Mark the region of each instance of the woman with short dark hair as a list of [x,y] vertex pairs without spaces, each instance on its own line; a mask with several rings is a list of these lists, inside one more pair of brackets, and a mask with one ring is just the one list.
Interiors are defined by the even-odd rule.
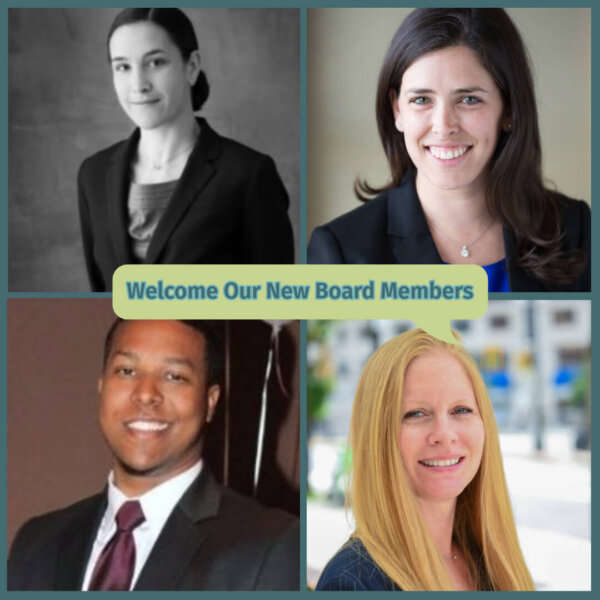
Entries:
[[79,205],[86,265],[93,291],[111,291],[113,271],[122,264],[279,263],[293,262],[293,236],[287,213],[288,197],[271,158],[217,134],[205,120],[194,116],[208,98],[209,86],[201,65],[197,39],[191,21],[177,8],[127,8],[116,16],[108,34],[108,53],[116,94],[124,111],[137,127],[131,137],[86,159],[79,171]]

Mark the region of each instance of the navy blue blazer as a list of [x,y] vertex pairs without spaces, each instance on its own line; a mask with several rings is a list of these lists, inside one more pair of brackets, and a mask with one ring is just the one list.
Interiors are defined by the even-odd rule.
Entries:
[[[217,484],[208,470],[204,469],[185,493],[167,520],[134,586],[134,590],[299,590],[299,529],[297,520],[281,510],[264,508],[254,501]],[[7,590],[81,590],[86,568],[99,525],[106,507],[106,493],[101,493],[71,506],[30,520],[19,531],[12,545],[7,568]]]
[[[288,196],[271,158],[234,141],[220,136],[202,119],[198,119],[201,133],[164,213],[159,221],[148,248],[145,264],[251,264],[292,263],[294,259],[292,228],[287,214]],[[128,231],[127,201],[130,184],[130,165],[141,134],[137,128],[131,137],[86,159],[80,169],[78,179],[80,217],[85,260],[92,291],[111,291],[113,272],[121,265],[135,263]]]
[[399,587],[379,568],[362,543],[358,538],[350,538],[328,563],[323,571],[316,587],[316,591],[401,591]]
[[[308,264],[443,264],[427,224],[415,187],[413,174],[409,172],[400,186],[386,191],[355,209],[314,230],[308,248]],[[561,226],[563,233],[563,246],[565,250],[582,249],[587,257],[586,267],[578,279],[570,285],[553,284],[541,281],[514,264],[517,242],[514,232],[505,228],[503,232],[510,291],[526,291],[539,292],[558,291],[589,292],[591,288],[591,212],[586,202],[573,200],[561,195],[560,200],[562,212]]]

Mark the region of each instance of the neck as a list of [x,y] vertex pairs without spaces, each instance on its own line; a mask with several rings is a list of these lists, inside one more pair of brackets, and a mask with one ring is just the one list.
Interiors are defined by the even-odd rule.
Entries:
[[440,554],[445,558],[451,558],[453,554],[452,549],[452,541],[456,503],[456,499],[449,502],[434,502],[418,501],[420,511],[426,526]]
[[199,134],[199,127],[194,117],[193,113],[185,114],[175,122],[164,126],[149,130],[141,130],[140,138],[138,148],[139,159],[143,162],[147,161],[153,164],[161,163],[170,159],[187,148],[192,148]]
[[431,182],[417,173],[416,180],[416,188],[419,199],[428,222],[434,226],[438,226],[446,230],[483,227],[490,221],[490,215],[486,203],[485,185],[477,181],[467,188],[451,190],[444,190],[433,186]]
[[113,484],[128,498],[141,496],[152,489],[190,469],[201,459],[201,447],[195,447],[193,452],[188,455],[185,460],[175,466],[170,466],[166,468],[161,467],[150,471],[137,471],[117,460],[113,464]]

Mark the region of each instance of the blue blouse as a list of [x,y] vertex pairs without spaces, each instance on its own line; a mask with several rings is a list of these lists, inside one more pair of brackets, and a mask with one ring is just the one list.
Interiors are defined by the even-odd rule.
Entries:
[[[482,267],[485,271],[488,277],[488,292],[508,292],[510,291],[509,287],[508,274],[506,267],[506,258],[502,258],[502,259],[489,265],[483,265]],[[451,264],[446,262],[443,264]]]
[[509,287],[508,274],[506,267],[506,258],[502,258],[501,260],[489,265],[484,265],[483,268],[486,272],[488,277],[488,292],[508,292],[510,291]]

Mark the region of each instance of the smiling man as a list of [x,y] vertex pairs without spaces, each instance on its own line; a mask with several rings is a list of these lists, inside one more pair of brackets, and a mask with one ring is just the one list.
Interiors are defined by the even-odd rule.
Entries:
[[103,371],[98,384],[100,429],[114,457],[106,491],[69,507],[28,521],[20,530],[13,545],[8,564],[8,590],[297,590],[299,585],[299,541],[297,521],[285,513],[263,507],[217,484],[201,459],[205,427],[212,419],[219,399],[220,357],[218,341],[211,327],[203,321],[116,321],[106,336]]

